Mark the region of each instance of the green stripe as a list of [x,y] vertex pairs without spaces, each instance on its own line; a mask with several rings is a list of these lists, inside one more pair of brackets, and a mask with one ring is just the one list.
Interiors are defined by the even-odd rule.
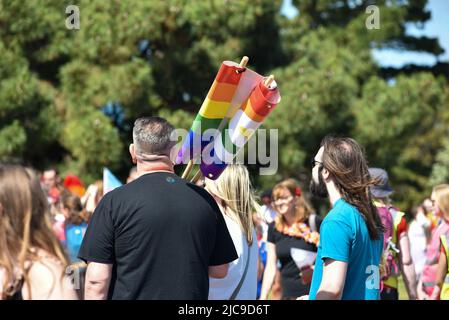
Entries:
[[[199,114],[198,113],[192,125],[191,130],[197,133],[205,133],[203,132],[209,129],[218,129],[218,128],[221,123],[223,119],[211,119],[203,117]],[[200,130],[199,126],[200,128],[201,126],[201,132]]]

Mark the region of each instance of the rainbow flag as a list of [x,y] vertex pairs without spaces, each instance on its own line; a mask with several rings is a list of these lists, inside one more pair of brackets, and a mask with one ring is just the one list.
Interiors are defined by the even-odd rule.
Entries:
[[265,86],[264,82],[261,78],[258,83],[251,93],[251,94],[236,112],[230,121],[227,129],[220,133],[214,141],[210,151],[205,153],[210,156],[202,158],[200,168],[203,175],[208,178],[213,180],[217,179],[224,170],[228,164],[232,162],[237,154],[244,146],[260,126],[268,115],[279,103],[281,98],[275,81],[268,87]]
[[[250,94],[262,77],[253,71],[246,68],[240,67],[237,63],[230,61],[224,61],[221,66],[209,91],[179,151],[174,164],[186,163],[192,159],[199,159],[201,154],[204,149],[230,120],[244,101],[247,100]],[[217,132],[204,142],[203,138],[203,134],[209,129],[215,129]]]

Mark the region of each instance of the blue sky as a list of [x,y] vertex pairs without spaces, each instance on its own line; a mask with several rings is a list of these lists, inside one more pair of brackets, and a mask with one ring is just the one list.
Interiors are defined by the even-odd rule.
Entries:
[[[446,52],[438,57],[439,61],[449,62],[449,0],[429,0],[426,8],[431,12],[431,19],[425,24],[423,30],[412,24],[407,25],[407,34],[417,36],[438,37],[441,45]],[[372,51],[374,59],[382,66],[402,67],[404,64],[413,63],[423,65],[433,65],[437,62],[437,58],[433,55],[424,53],[406,51],[392,50],[376,50]],[[282,14],[290,18],[294,17],[298,14],[298,10],[293,6],[291,0],[285,0],[281,9]],[[382,13],[379,20],[382,25]]]

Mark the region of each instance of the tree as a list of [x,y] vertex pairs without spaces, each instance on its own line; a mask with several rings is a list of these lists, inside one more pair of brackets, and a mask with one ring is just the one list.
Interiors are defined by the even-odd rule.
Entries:
[[[75,171],[87,182],[101,177],[101,167],[108,166],[124,179],[131,165],[127,149],[131,136],[130,130],[136,116],[163,115],[179,128],[189,128],[223,60],[239,60],[244,55],[250,56],[250,67],[264,75],[275,74],[283,99],[264,124],[265,129],[279,129],[279,171],[275,177],[258,176],[258,165],[250,167],[256,186],[264,188],[283,178],[296,177],[306,186],[310,180],[309,159],[315,154],[322,138],[329,133],[354,137],[364,145],[371,165],[384,167],[389,171],[399,204],[407,209],[430,191],[429,181],[446,179],[449,117],[448,98],[448,64],[442,61],[432,67],[406,66],[400,69],[379,67],[371,57],[371,48],[389,48],[426,52],[439,56],[443,51],[436,38],[411,37],[405,33],[407,23],[424,24],[431,16],[425,8],[427,1],[312,0],[292,1],[299,11],[297,18],[289,19],[280,15],[281,0],[233,1],[225,0],[117,1],[79,1],[80,29],[67,30],[65,9],[72,2],[55,0],[35,1],[0,0],[0,151],[1,161],[20,161],[40,169],[57,164],[62,172]],[[366,27],[368,5],[377,5],[380,13],[380,28],[371,30]]]

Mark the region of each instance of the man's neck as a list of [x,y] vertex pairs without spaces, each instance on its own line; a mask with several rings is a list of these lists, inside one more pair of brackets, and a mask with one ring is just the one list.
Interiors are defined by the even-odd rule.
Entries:
[[153,161],[137,162],[137,176],[139,177],[145,174],[156,172],[168,172],[173,173],[174,171],[173,165],[174,164],[169,161],[161,160],[157,160],[159,161]]
[[328,192],[330,201],[332,208],[338,200],[342,198],[342,196],[340,192],[336,187],[333,181],[330,182],[330,183],[326,185]]

